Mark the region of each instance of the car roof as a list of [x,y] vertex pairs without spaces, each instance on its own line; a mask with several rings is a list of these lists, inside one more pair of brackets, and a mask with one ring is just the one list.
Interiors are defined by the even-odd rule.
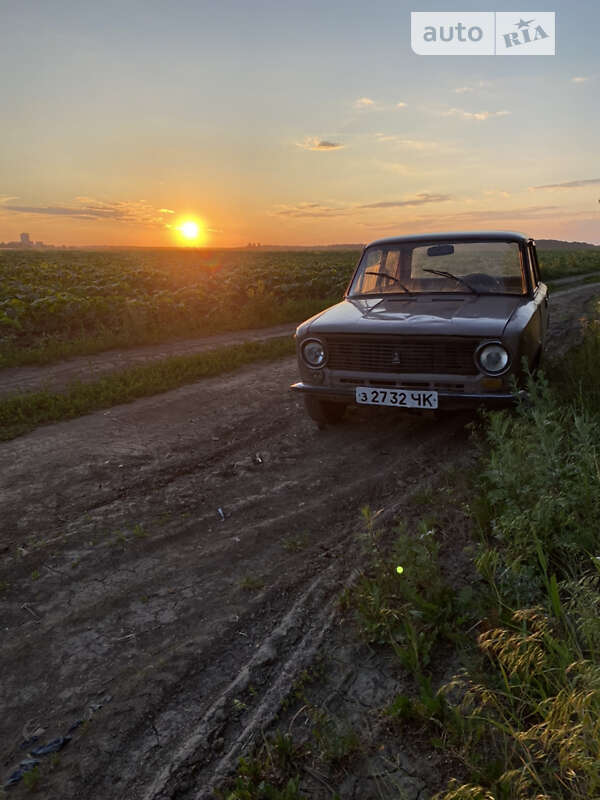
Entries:
[[481,230],[479,231],[460,231],[427,233],[384,238],[376,240],[366,245],[367,247],[408,243],[460,242],[479,242],[493,241],[527,243],[532,238],[522,233],[509,231]]

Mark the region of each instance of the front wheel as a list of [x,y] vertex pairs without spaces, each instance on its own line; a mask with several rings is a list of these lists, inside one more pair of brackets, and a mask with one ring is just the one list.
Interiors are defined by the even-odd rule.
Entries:
[[343,418],[346,408],[346,404],[322,400],[312,395],[305,394],[304,399],[305,407],[308,414],[317,424],[322,425],[339,423]]

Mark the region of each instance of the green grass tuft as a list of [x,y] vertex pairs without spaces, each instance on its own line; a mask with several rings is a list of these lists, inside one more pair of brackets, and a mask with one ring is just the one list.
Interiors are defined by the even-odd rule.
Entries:
[[43,424],[69,419],[94,411],[174,389],[197,380],[231,371],[250,363],[277,359],[294,353],[295,347],[292,337],[281,337],[261,342],[251,342],[220,348],[196,355],[175,357],[113,373],[89,383],[76,383],[63,392],[41,391],[0,399],[0,440],[7,440],[27,432]]

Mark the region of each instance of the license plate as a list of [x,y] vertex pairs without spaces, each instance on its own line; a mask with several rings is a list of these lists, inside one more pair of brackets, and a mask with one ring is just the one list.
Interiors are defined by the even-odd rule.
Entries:
[[393,389],[388,389],[369,387],[356,387],[355,401],[360,404],[378,405],[407,408],[438,409],[438,396],[437,391],[405,389],[401,388]]

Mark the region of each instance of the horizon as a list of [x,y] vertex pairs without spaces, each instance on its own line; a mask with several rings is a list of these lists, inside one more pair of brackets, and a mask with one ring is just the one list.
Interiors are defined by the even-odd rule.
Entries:
[[[211,250],[247,250],[258,251],[295,249],[312,250],[328,249],[351,250],[364,249],[376,239],[369,242],[359,242],[311,244],[272,244],[266,243],[238,245],[198,245],[194,246],[177,244],[169,245],[98,244],[91,244],[73,245],[61,244],[55,245],[37,242],[33,246],[25,247],[21,245],[16,241],[0,242],[0,250],[15,250],[27,252],[42,252],[46,250],[97,250],[106,249],[125,250],[146,249],[179,250],[187,252],[199,252]],[[583,245],[590,247],[600,247],[600,245],[592,242],[541,237],[537,239],[533,238],[538,245],[542,242],[556,242],[560,244]],[[433,235],[441,233],[434,231],[427,231],[423,232],[415,231],[415,235],[429,234]],[[466,231],[452,231],[447,234],[467,232]],[[486,229],[487,232],[499,232],[495,229]],[[475,233],[484,232],[484,229],[471,231]]]
[[[593,31],[600,26],[600,7],[557,0],[557,55],[514,59],[489,56],[417,56],[410,50],[410,4],[377,0],[367,10],[355,0],[327,5],[308,0],[301,8],[260,0],[250,9],[239,0],[226,0],[218,6],[182,0],[175,12],[154,2],[108,0],[101,7],[60,0],[52,6],[36,0],[5,10],[5,29],[12,31],[0,56],[4,120],[0,192],[0,240],[15,241],[23,230],[52,247],[172,247],[245,248],[248,242],[269,242],[264,247],[318,247],[432,230],[517,229],[537,238],[600,244],[600,166],[597,162],[598,98],[600,60]],[[466,11],[493,7],[467,0]],[[451,0],[441,0],[437,10],[452,10]]]

